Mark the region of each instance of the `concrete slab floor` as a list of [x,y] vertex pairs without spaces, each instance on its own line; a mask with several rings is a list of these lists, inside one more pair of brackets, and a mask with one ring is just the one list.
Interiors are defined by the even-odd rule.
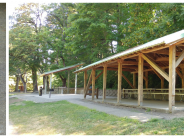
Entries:
[[6,133],[6,3],[0,3],[0,89],[1,87],[0,92],[0,135],[5,135]]
[[[138,107],[138,100],[136,99],[121,99],[121,100],[118,104],[117,101],[117,97],[113,97],[107,96],[105,100],[103,101],[105,102],[102,102],[102,96],[99,96],[99,97],[97,100],[95,96],[94,102],[107,103],[110,104],[116,105],[120,105],[132,107]],[[143,105],[138,108],[142,108],[145,109],[149,108],[154,110],[168,112],[169,108],[168,109],[169,105],[169,101],[153,100],[148,100],[144,99],[143,101]],[[178,111],[184,111],[184,102],[177,102],[176,100],[175,105],[175,109],[176,113]],[[91,96],[87,96],[86,100],[92,100],[92,97]]]

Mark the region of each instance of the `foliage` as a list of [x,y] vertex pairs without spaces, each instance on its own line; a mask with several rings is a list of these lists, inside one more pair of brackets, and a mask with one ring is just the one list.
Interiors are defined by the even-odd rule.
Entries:
[[[184,29],[183,19],[184,20],[184,3],[52,3],[43,5],[34,3],[28,3],[20,6],[14,16],[12,15],[10,19],[14,19],[15,21],[9,33],[10,35],[10,75],[16,75],[18,72],[25,73],[31,70],[34,82],[34,86],[36,86],[37,78],[36,72],[42,73],[47,71],[64,67],[78,63],[83,62],[85,66],[117,53],[163,36]],[[67,86],[67,71],[66,71],[55,74],[54,85],[59,86]],[[107,88],[117,88],[117,72],[113,71],[108,71],[107,82]],[[160,87],[160,80],[155,74],[149,74],[149,87],[156,88]],[[79,86],[83,88],[83,73],[79,73],[78,76]],[[99,78],[96,83],[96,87],[102,88],[102,77]],[[70,86],[74,87],[74,74],[71,73]],[[123,72],[128,79],[132,82],[132,78],[131,73]],[[127,82],[123,81],[122,88],[130,88]],[[176,87],[180,87],[181,83],[180,80]],[[165,83],[165,87],[167,87],[168,83]],[[98,70],[96,74],[101,73]],[[117,45],[113,43],[117,41]],[[153,82],[152,80],[159,80]],[[88,72],[89,77],[90,72]]]

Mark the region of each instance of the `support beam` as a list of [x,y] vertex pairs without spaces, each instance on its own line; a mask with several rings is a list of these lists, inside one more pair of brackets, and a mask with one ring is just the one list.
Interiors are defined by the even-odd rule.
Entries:
[[47,76],[45,76],[45,95],[47,92]]
[[87,70],[85,70],[84,73],[84,93],[83,91],[84,95],[84,99],[86,99],[86,93],[85,93],[87,81]]
[[122,61],[120,60],[118,60],[118,85],[117,98],[117,102],[118,104],[121,100],[121,91],[122,77]]
[[184,88],[184,68],[182,68],[182,88]]
[[[96,80],[103,74],[103,70],[99,75],[95,77],[95,81]],[[92,83],[91,81],[90,86]]]
[[[77,73],[75,73],[75,94],[77,94]],[[77,71],[77,68],[76,69]]]
[[52,87],[52,73],[50,76],[50,90]]
[[183,77],[182,74],[179,70],[180,69],[176,68],[176,72],[182,80]]
[[175,64],[175,68],[180,64],[184,57],[184,49],[178,57]]
[[168,81],[169,81],[169,75],[162,69],[154,62],[148,58],[148,57],[143,54],[142,53],[142,58],[148,62],[155,70],[159,73]]
[[182,74],[182,79],[181,77],[182,81],[182,88],[184,88],[184,64],[180,64],[180,66]]
[[133,73],[133,85],[135,89],[136,87],[136,75],[137,74]]
[[152,67],[151,67],[155,73],[161,80],[161,88],[164,88],[164,78]]
[[138,72],[138,106],[142,106],[143,104],[143,61],[144,63],[142,56],[141,58],[141,53],[139,56]]
[[94,100],[95,87],[95,69],[93,67],[92,72],[92,100]]
[[69,84],[70,80],[69,82],[70,75],[70,71],[68,69],[68,81],[67,86],[68,84],[67,89],[67,94],[69,94]]
[[175,46],[170,46],[169,49],[169,112],[173,112],[175,107],[175,63],[176,59],[175,61],[176,53],[176,46],[174,45]]
[[102,101],[104,101],[106,97],[106,87],[107,73],[107,65],[102,66],[104,67],[103,74],[103,96]]
[[126,77],[122,72],[123,79],[124,78],[133,89],[135,89],[135,88],[132,84]]
[[84,96],[85,94],[84,98],[86,98],[87,91],[88,91],[91,84],[92,78],[92,70],[91,73],[89,77],[88,83],[84,92],[85,93]]

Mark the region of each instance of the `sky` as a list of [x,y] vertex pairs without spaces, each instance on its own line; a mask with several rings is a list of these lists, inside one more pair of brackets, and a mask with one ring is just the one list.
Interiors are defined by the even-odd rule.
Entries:
[[19,2],[21,3],[17,2],[15,3],[8,3],[7,6],[7,10],[8,16],[13,14],[14,10],[15,12],[15,7],[17,7],[21,4],[23,3]]

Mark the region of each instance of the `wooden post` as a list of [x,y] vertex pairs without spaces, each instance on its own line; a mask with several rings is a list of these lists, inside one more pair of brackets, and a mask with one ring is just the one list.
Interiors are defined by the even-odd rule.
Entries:
[[173,112],[175,107],[175,75],[176,77],[175,73],[176,75],[175,70],[175,63],[176,59],[175,61],[176,55],[176,46],[170,46],[169,49],[169,112]]
[[184,68],[182,68],[182,88],[184,88]]
[[67,90],[67,94],[69,94],[69,81],[70,75],[70,71],[68,69],[68,83]]
[[138,106],[142,106],[143,104],[143,63],[144,61],[142,57],[141,58],[141,53],[139,56],[138,71]]
[[95,87],[95,69],[93,67],[92,72],[92,100],[94,100]]
[[84,99],[86,99],[86,95],[85,92],[87,84],[87,70],[85,70],[84,73]]
[[136,75],[137,74],[133,73],[133,85],[135,89],[136,87]]
[[45,76],[45,95],[47,91],[47,76]]
[[163,90],[164,86],[164,78],[162,76],[161,83],[161,87]]
[[122,77],[122,61],[120,60],[118,60],[118,87],[117,98],[117,102],[118,104],[121,100],[121,91]]
[[148,72],[149,71],[145,72],[146,81],[145,82],[146,86],[145,84],[146,88],[148,88]]
[[106,86],[107,72],[107,65],[104,65],[103,74],[103,96],[102,100],[103,102],[106,97]]
[[[75,73],[75,94],[77,94],[77,73]],[[76,69],[77,71],[77,68]]]
[[181,76],[182,82],[182,88],[184,88],[184,64],[180,64],[181,72],[182,72]]
[[50,76],[50,90],[52,87],[52,73]]

